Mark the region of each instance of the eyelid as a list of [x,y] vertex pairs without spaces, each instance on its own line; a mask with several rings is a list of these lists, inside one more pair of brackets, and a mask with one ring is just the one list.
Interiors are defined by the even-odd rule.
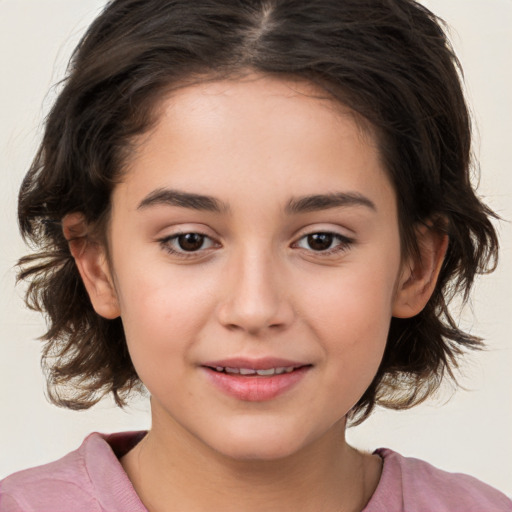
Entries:
[[183,235],[192,233],[201,235],[217,241],[220,238],[216,231],[212,229],[209,225],[203,223],[187,222],[176,222],[178,223],[167,224],[158,228],[158,231],[155,231],[151,238],[155,241],[159,241]]
[[[295,239],[291,246],[292,248],[296,248],[318,257],[326,257],[343,253],[349,250],[356,242],[354,238],[341,233],[331,228],[323,228],[319,227],[317,228],[309,229],[298,236]],[[333,247],[328,249],[315,251],[314,249],[309,249],[298,246],[299,242],[310,236],[316,234],[327,234],[338,240],[340,242]]]
[[350,241],[354,242],[356,238],[356,232],[348,227],[342,225],[331,223],[324,223],[321,222],[317,223],[313,223],[296,230],[293,238],[297,240],[306,236],[319,233],[331,234]]
[[[166,252],[183,259],[190,258],[198,258],[206,256],[213,249],[221,247],[223,244],[218,241],[218,236],[208,234],[212,231],[209,227],[205,226],[198,227],[197,224],[169,226],[167,229],[175,229],[155,239]],[[348,251],[356,242],[355,237],[340,232],[341,228],[337,229],[331,225],[330,226],[320,225],[315,225],[302,228],[295,237],[290,247],[304,251],[319,257],[332,255]],[[323,250],[317,250],[299,246],[299,242],[310,236],[316,234],[327,234],[332,236],[338,243],[333,247]],[[182,249],[172,247],[171,242],[177,240],[179,237],[188,234],[195,234],[199,235],[209,242],[207,247],[200,247],[199,249],[189,251]],[[345,231],[353,232],[347,228]]]
[[[181,228],[178,230],[161,237],[156,240],[165,251],[172,255],[183,259],[192,258],[200,258],[206,255],[210,249],[221,246],[221,244],[213,237],[204,232],[205,230],[190,228],[185,229]],[[177,240],[179,237],[188,234],[196,234],[211,242],[211,246],[204,248],[202,247],[196,251],[192,251],[180,250],[172,247],[171,242]]]

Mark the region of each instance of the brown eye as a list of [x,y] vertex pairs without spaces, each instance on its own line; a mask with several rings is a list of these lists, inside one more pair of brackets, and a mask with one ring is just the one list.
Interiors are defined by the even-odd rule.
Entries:
[[334,239],[334,235],[330,233],[315,233],[307,236],[307,246],[314,251],[325,251],[331,248]]
[[347,251],[354,244],[354,240],[340,234],[333,232],[317,232],[308,234],[299,239],[294,245],[296,247],[325,256],[329,256]]
[[210,249],[217,248],[221,246],[207,235],[195,232],[189,232],[187,233],[178,233],[159,240],[158,241],[161,247],[172,256],[184,258],[189,257],[200,257],[201,255],[208,254]]
[[188,233],[177,236],[177,243],[180,249],[184,251],[189,252],[200,250],[203,246],[205,238],[205,236],[197,233]]

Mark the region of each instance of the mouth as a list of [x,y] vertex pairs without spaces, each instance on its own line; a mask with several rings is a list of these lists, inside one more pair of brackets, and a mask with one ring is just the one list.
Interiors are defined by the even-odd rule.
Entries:
[[222,393],[239,400],[250,402],[259,402],[268,401],[284,394],[299,384],[306,376],[314,365],[274,359],[250,360],[235,359],[202,364],[202,366],[210,382]]
[[219,373],[224,373],[232,375],[251,376],[255,376],[268,377],[276,375],[281,375],[287,373],[291,373],[302,366],[297,367],[295,366],[280,367],[276,367],[265,369],[243,368],[232,367],[226,366],[217,366],[213,367],[207,366],[207,368]]

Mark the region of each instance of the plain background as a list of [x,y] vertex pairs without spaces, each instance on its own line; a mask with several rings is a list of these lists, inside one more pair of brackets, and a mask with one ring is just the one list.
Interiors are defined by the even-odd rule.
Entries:
[[[147,400],[138,401],[127,411],[119,411],[108,400],[88,412],[74,412],[59,409],[47,403],[44,392],[44,382],[39,366],[40,343],[35,339],[44,332],[44,322],[37,314],[28,312],[22,304],[23,286],[15,287],[15,262],[26,250],[18,234],[15,214],[17,191],[39,141],[44,116],[55,97],[55,84],[62,78],[69,55],[81,34],[104,4],[104,0],[0,0],[0,259],[0,478],[19,469],[53,460],[77,447],[89,431],[106,432],[146,428],[150,425]],[[446,470],[469,473],[512,495],[512,299],[512,226],[505,221],[499,224],[502,248],[500,267],[494,274],[478,279],[471,307],[467,308],[461,320],[466,328],[485,337],[488,342],[488,350],[467,359],[461,380],[465,389],[455,392],[447,385],[437,399],[407,412],[379,411],[363,425],[350,430],[348,437],[358,447],[371,450],[385,445],[408,455],[425,459]],[[449,23],[451,38],[465,69],[468,96],[475,118],[476,153],[480,158],[482,171],[478,193],[505,219],[512,220],[511,124],[512,112],[512,0],[424,0],[425,4]]]

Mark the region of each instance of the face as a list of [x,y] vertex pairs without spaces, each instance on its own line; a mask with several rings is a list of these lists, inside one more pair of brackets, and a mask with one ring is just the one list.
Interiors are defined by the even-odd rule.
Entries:
[[109,229],[110,273],[131,356],[139,376],[151,394],[154,426],[170,429],[220,453],[240,459],[270,459],[293,454],[337,430],[372,380],[381,360],[402,274],[395,192],[381,164],[373,137],[363,131],[349,111],[324,98],[308,84],[257,76],[250,79],[209,83],[181,89],[163,103],[158,125],[141,139],[123,180],[113,192],[111,221]]

